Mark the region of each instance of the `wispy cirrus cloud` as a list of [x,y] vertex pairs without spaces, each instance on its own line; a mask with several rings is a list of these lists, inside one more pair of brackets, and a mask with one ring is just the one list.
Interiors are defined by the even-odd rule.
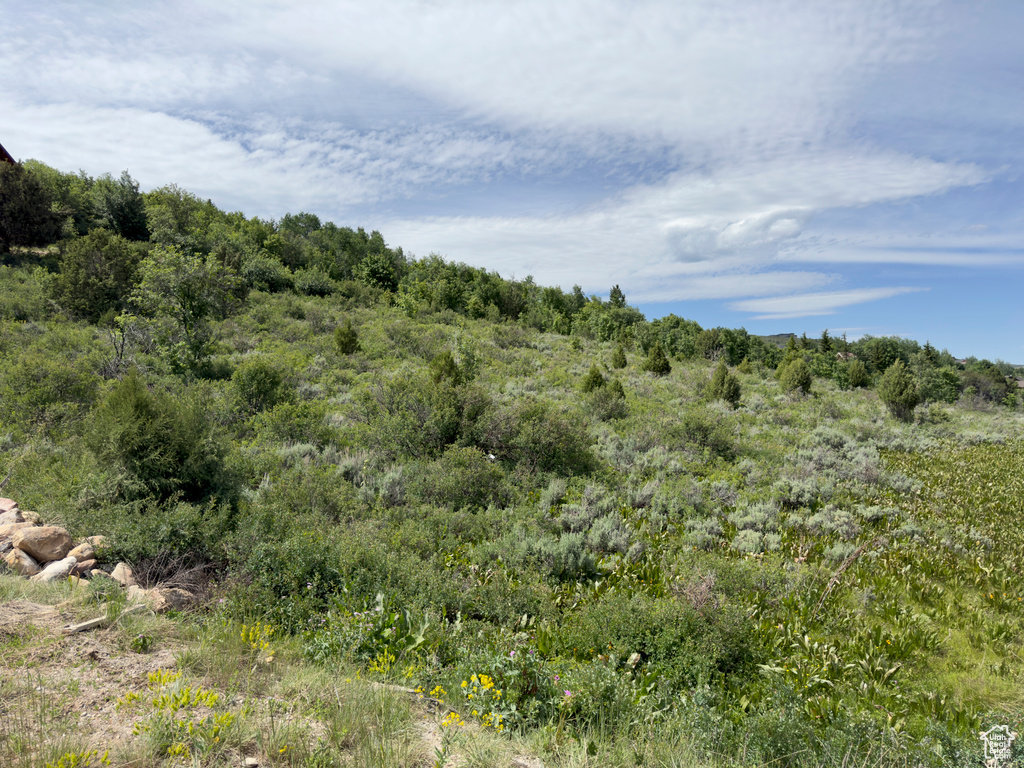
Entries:
[[788,319],[819,315],[827,315],[848,306],[890,298],[927,289],[918,287],[883,287],[857,289],[842,291],[801,294],[780,297],[745,300],[731,303],[731,307],[740,311],[758,313],[753,319],[762,320]]
[[[95,173],[127,168],[147,186],[175,182],[230,209],[275,217],[289,210],[311,210],[328,219],[380,228],[394,244],[564,286],[579,282],[597,293],[618,282],[635,301],[716,300],[731,311],[773,319],[793,316],[753,308],[752,301],[835,290],[818,312],[884,299],[866,266],[1014,268],[1024,221],[980,203],[953,214],[969,224],[986,216],[1004,219],[1001,244],[993,234],[936,224],[915,214],[960,191],[990,202],[994,190],[1016,189],[1021,156],[1016,135],[1024,89],[1013,72],[1024,11],[1002,0],[971,8],[945,0],[838,0],[821,6],[790,0],[745,3],[725,1],[517,0],[383,0],[379,3],[236,0],[119,5],[40,2],[9,9],[0,45],[0,133],[16,155]],[[871,216],[880,209],[889,214],[879,227]]]

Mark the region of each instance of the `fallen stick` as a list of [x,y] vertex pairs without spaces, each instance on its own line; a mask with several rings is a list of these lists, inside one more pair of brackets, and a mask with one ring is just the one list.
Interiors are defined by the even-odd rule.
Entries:
[[111,627],[126,616],[149,607],[141,603],[121,613],[117,618],[112,621],[106,616],[100,617],[67,627],[62,631],[64,635],[69,635],[90,630],[103,626],[109,622]]

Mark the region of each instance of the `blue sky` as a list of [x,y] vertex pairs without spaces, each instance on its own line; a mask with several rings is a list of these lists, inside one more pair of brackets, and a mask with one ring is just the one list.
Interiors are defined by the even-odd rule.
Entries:
[[421,257],[433,253],[500,272],[604,295],[616,283],[650,318],[672,312],[708,325],[745,326],[750,332],[909,336],[955,353],[1024,363],[1020,290],[1024,282],[1024,2],[734,1],[653,2],[444,0],[361,2],[16,2],[0,0],[0,140],[16,157],[95,174],[128,170],[147,189],[173,182],[228,209],[271,218],[304,210],[344,225],[380,229],[389,243]]

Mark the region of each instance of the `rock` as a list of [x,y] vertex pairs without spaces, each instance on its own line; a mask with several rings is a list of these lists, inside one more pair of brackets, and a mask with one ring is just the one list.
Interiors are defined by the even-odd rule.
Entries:
[[137,586],[137,582],[134,577],[132,570],[125,562],[119,562],[110,575],[113,579],[119,582],[126,587]]
[[91,544],[94,548],[98,550],[104,547],[108,546],[106,537],[102,535],[95,535],[86,538],[84,542]]
[[43,523],[41,516],[37,513],[33,511],[26,511],[22,510],[21,514],[24,520],[35,526],[41,526]]
[[0,512],[0,525],[5,525],[15,523],[21,523],[25,521],[20,510],[15,509],[8,511]]
[[126,595],[130,601],[147,604],[155,613],[164,613],[172,609],[181,609],[186,607],[194,601],[194,595],[182,589],[176,588],[158,587],[146,590],[136,585],[127,587]]
[[13,545],[9,539],[4,538],[0,538],[0,557],[4,557],[13,549]]
[[32,576],[30,580],[46,583],[65,579],[69,576],[76,565],[78,561],[73,557],[69,556],[60,560],[51,562],[40,572]]
[[40,566],[30,555],[18,548],[14,548],[5,556],[4,560],[11,569],[23,576],[32,576],[36,574],[40,571]]
[[85,542],[73,548],[68,554],[70,556],[74,556],[80,562],[95,559],[95,550],[92,544],[88,542]]
[[63,559],[73,547],[73,540],[66,530],[57,526],[35,526],[18,529],[12,538],[14,546],[26,552],[42,564]]
[[[80,577],[88,577],[88,576],[96,566],[96,559],[90,559],[88,560],[79,560],[72,572],[72,575]],[[73,556],[70,553],[69,556]]]
[[0,498],[0,512],[6,512],[18,509],[18,505],[16,501],[8,498]]
[[12,523],[0,524],[0,538],[12,538],[15,532],[23,528],[32,527],[32,524],[28,522],[14,522]]
[[252,757],[248,757],[244,759],[244,768],[258,768],[259,762],[257,758]]

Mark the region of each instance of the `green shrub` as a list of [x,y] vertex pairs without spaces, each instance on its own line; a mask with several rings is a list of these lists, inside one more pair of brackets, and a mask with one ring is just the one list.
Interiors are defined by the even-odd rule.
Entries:
[[802,358],[796,358],[779,370],[778,375],[780,383],[786,392],[801,392],[808,395],[811,391],[813,379],[810,369]]
[[594,459],[589,448],[590,440],[583,422],[545,401],[527,399],[493,415],[486,426],[481,438],[485,447],[504,461],[508,461],[529,472],[552,472],[567,476],[589,473],[593,469]]
[[737,377],[729,373],[725,360],[723,358],[717,366],[707,391],[707,396],[712,400],[723,400],[729,403],[734,409],[738,405],[741,395],[740,383]]
[[622,369],[626,367],[628,363],[628,361],[622,344],[618,344],[612,354],[610,361],[611,367],[615,369]]
[[294,284],[292,273],[277,259],[264,255],[257,255],[246,258],[243,262],[241,270],[241,279],[253,290],[262,291],[271,293],[291,290]]
[[849,384],[851,388],[859,388],[868,387],[871,383],[871,376],[864,364],[859,359],[855,359],[848,364],[847,377]]
[[920,400],[916,382],[912,374],[906,367],[901,360],[896,360],[884,373],[878,385],[878,395],[893,417],[901,421],[912,421],[914,409]]
[[720,417],[707,410],[699,408],[694,408],[685,413],[681,423],[669,431],[683,442],[708,451],[712,455],[730,458],[734,451],[732,438]]
[[471,435],[477,422],[489,406],[489,400],[473,387],[457,386],[443,380],[436,382],[422,375],[397,374],[389,378],[376,381],[367,389],[358,394],[351,418],[359,425],[357,430],[366,445],[392,458],[400,456],[419,457],[432,457],[441,453],[445,447]]
[[[5,373],[0,379],[0,417],[9,423],[42,425],[50,429],[73,425],[95,401],[99,391],[100,379],[95,373],[95,362],[68,349],[44,351],[34,346],[4,360]],[[82,340],[70,327],[67,336],[56,330],[51,331],[50,343],[59,349],[63,342],[77,343]]]
[[709,682],[721,675],[740,674],[749,669],[755,660],[755,641],[753,628],[743,611],[729,607],[702,612],[675,598],[654,598],[639,593],[611,592],[568,616],[558,637],[560,652],[588,660],[599,654],[614,653],[621,659],[637,652],[644,663],[678,690]]
[[282,371],[264,356],[254,356],[246,359],[237,367],[231,377],[232,387],[236,407],[246,417],[273,407],[288,397]]
[[158,391],[150,391],[134,368],[123,381],[115,383],[92,414],[87,434],[87,444],[99,460],[114,470],[122,473],[119,494],[128,500],[149,497],[165,499],[180,495],[185,501],[196,501],[211,497],[233,500],[237,493],[237,480],[227,463],[228,445],[205,410],[203,392],[191,390],[184,397]]
[[600,421],[625,418],[628,414],[628,409],[626,401],[624,388],[618,379],[614,379],[610,383],[591,392],[587,400],[590,412],[594,417]]
[[351,319],[346,318],[344,325],[336,328],[334,332],[334,342],[337,349],[341,354],[350,355],[360,351],[361,347],[356,330],[352,326]]
[[327,272],[317,267],[298,270],[294,275],[294,287],[299,293],[310,296],[330,296],[336,289],[336,285]]
[[97,229],[84,236],[63,244],[59,271],[52,283],[53,298],[73,315],[95,322],[108,312],[121,310],[126,307],[137,278],[138,265],[141,257],[140,250],[127,240],[105,229]]
[[326,404],[322,401],[302,401],[298,402],[281,402],[269,409],[256,414],[251,423],[259,439],[265,441],[279,443],[309,443],[319,446],[324,446],[335,440],[337,435],[327,422]]
[[596,364],[592,364],[587,374],[584,378],[581,384],[581,391],[584,393],[589,393],[604,386],[607,382],[601,373]]
[[661,346],[660,342],[656,342],[649,352],[648,356],[642,365],[642,369],[659,376],[667,375],[672,370],[671,365]]
[[413,485],[413,491],[429,503],[444,505],[456,510],[466,507],[486,507],[491,504],[501,504],[506,498],[505,476],[500,464],[491,459],[478,448],[450,446],[445,451],[441,458],[425,466]]

